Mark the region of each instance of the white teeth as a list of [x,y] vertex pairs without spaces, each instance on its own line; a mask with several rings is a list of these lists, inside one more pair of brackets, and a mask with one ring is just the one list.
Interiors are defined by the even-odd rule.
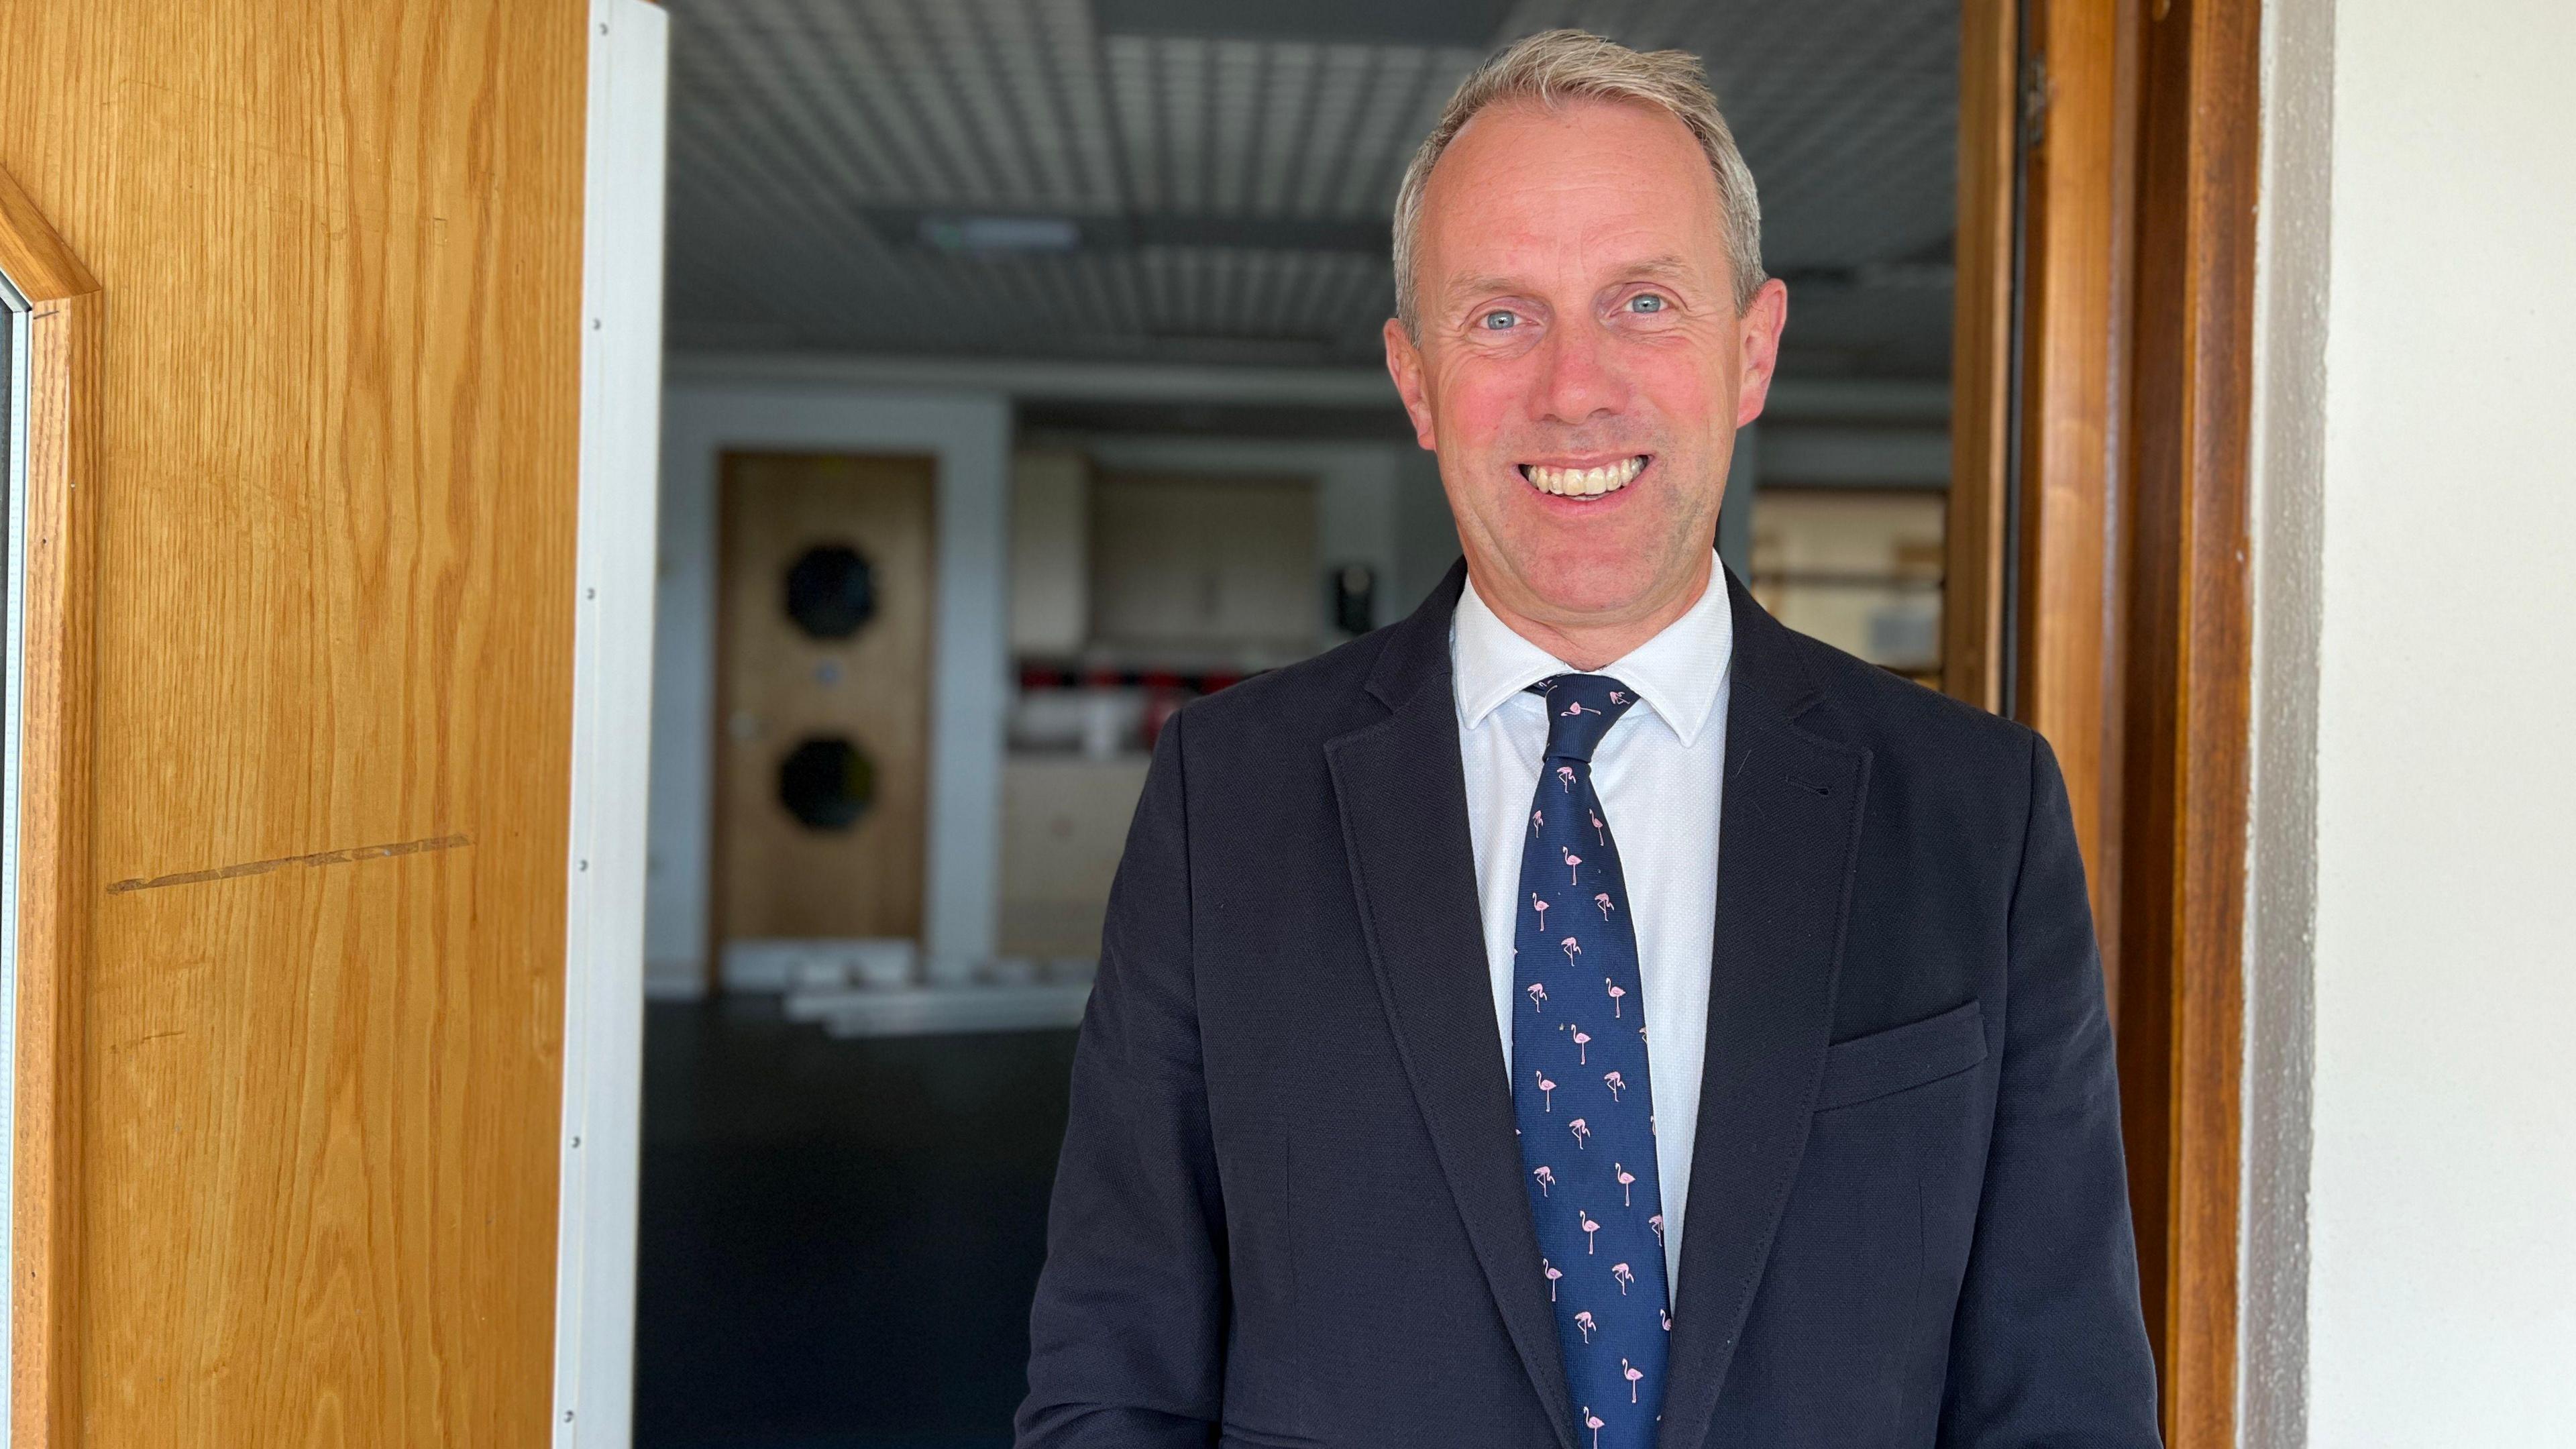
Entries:
[[1523,465],[1522,472],[1537,488],[1560,496],[1589,497],[1615,491],[1634,479],[1643,468],[1645,460],[1642,456],[1631,456],[1618,462],[1587,469],[1572,469],[1535,465]]

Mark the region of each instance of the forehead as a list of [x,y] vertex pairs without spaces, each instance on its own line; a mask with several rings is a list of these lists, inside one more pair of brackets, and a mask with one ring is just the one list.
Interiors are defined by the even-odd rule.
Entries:
[[1475,114],[1442,153],[1425,184],[1419,243],[1422,281],[1436,290],[1461,277],[1509,276],[1525,271],[1619,266],[1653,257],[1691,259],[1716,272],[1724,267],[1722,208],[1706,156],[1680,119],[1642,102],[1579,100],[1552,107],[1524,101],[1501,102]]

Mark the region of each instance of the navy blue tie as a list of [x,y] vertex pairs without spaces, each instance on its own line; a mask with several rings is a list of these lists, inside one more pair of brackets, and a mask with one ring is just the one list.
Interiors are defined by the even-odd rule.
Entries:
[[1514,1102],[1529,1202],[1556,1319],[1567,1383],[1578,1417],[1578,1442],[1590,1449],[1647,1449],[1656,1437],[1670,1324],[1646,1028],[1638,954],[1618,852],[1592,781],[1591,758],[1602,737],[1637,697],[1615,678],[1569,673],[1530,687],[1546,699],[1550,735],[1522,846],[1513,1033]]

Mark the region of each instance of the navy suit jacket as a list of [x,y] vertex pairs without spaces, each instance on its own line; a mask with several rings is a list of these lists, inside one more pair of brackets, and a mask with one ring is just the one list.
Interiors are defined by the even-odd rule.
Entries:
[[[1521,1176],[1476,892],[1447,640],[1464,563],[1405,621],[1188,705],[1162,731],[1110,899],[1099,974],[1082,1023],[1017,1435],[1021,1446],[1475,1446],[1479,1449],[1581,1449]],[[2141,1315],[2103,983],[2066,793],[2048,746],[2030,730],[1923,689],[1784,628],[1727,575],[1734,630],[1706,1053],[1659,1446],[2152,1446],[2158,1443],[2156,1384]]]

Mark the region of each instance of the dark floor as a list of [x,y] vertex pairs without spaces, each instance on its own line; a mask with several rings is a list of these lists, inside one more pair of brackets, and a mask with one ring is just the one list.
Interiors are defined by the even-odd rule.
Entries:
[[1025,1389],[1028,1302],[1042,1261],[1045,1206],[1066,1114],[1073,1031],[840,1040],[779,1017],[774,997],[651,1005],[647,1021],[634,1440],[639,1449],[971,1449],[1008,1445],[1010,1417]]

